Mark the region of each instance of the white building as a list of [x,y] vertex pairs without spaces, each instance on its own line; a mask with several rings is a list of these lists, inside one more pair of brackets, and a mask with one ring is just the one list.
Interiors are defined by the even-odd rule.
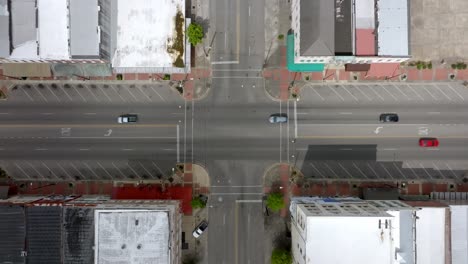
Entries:
[[401,62],[410,59],[409,40],[409,0],[344,0],[339,1],[325,0],[292,0],[292,26],[294,37],[294,63],[298,64],[323,63],[378,63]]
[[330,198],[308,197],[293,197],[291,203],[290,208],[292,220],[292,251],[294,264],[317,263],[325,264],[330,263],[391,264],[401,263],[414,264],[414,213],[415,209],[399,201],[365,201],[355,198]]

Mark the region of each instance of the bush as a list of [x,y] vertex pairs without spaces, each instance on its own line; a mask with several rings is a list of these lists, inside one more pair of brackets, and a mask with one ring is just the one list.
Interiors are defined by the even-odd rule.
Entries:
[[123,75],[121,74],[117,74],[116,77],[117,80],[123,80]]
[[457,67],[457,64],[451,64],[451,68],[454,69],[458,68]]
[[170,80],[170,74],[166,74],[163,76],[163,80]]
[[284,39],[284,35],[283,34],[279,34],[281,35],[278,35],[278,40],[283,40]]
[[432,69],[432,62],[429,62],[427,66],[429,68],[427,69]]
[[290,264],[292,263],[292,259],[291,252],[283,249],[274,249],[271,256],[271,263],[274,264]]
[[267,202],[266,203],[268,208],[274,212],[277,212],[284,208],[285,204],[283,199],[283,195],[280,193],[270,193],[267,198]]
[[196,23],[191,23],[188,28],[187,31],[188,41],[194,46],[202,42],[203,36],[204,38],[204,33],[203,28],[200,24]]
[[206,202],[201,199],[201,197],[197,196],[192,199],[191,204],[192,208],[196,209],[199,208],[205,208],[206,206]]

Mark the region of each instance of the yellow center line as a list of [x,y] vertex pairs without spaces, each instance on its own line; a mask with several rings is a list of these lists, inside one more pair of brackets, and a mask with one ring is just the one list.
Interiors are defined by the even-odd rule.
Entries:
[[167,127],[174,127],[178,126],[174,124],[137,124],[133,125],[125,124],[120,125],[116,124],[0,124],[0,128],[144,128]]

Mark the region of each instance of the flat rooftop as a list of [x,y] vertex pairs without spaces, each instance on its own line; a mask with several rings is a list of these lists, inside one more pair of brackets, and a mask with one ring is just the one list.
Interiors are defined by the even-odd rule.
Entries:
[[[181,12],[185,24],[185,0],[135,0],[131,1],[125,0],[118,0],[117,5],[117,22],[115,50],[112,55],[112,66],[120,68],[127,67],[174,67],[173,64],[177,59],[177,55],[168,51],[174,43],[176,35],[176,24],[175,19],[178,12]],[[183,42],[183,49],[185,52],[185,36]],[[185,34],[185,25],[183,28],[183,34]]]
[[96,210],[94,219],[95,223],[95,263],[118,263],[122,264],[155,263],[161,264],[170,263],[169,232],[170,229],[168,212],[152,210]]

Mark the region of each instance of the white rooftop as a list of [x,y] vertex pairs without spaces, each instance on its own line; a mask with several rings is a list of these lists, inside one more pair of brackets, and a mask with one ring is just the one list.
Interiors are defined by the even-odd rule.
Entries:
[[37,4],[38,6],[38,20],[39,50],[39,57],[42,59],[70,59],[69,46],[68,41],[69,37],[68,20],[68,12],[67,1],[61,0],[38,0]]
[[116,43],[116,49],[112,58],[112,63],[113,67],[168,67],[172,68],[176,57],[167,51],[171,39],[175,38],[175,18],[177,11],[181,11],[185,20],[185,0],[134,0],[130,1],[126,0],[118,0]]
[[109,263],[130,264],[149,263],[170,264],[169,231],[169,219],[168,212],[149,210],[95,210],[95,264]]
[[417,259],[417,263],[432,264],[441,264],[445,263],[445,232],[446,208],[442,207],[424,207],[416,213],[419,219],[416,222],[416,231]]
[[408,56],[409,52],[408,19],[409,15],[408,10],[408,0],[377,0],[378,9],[377,13],[378,19],[378,56]]
[[452,252],[452,264],[464,264],[468,263],[468,205],[450,205],[451,213],[451,236],[452,244],[451,242]]

